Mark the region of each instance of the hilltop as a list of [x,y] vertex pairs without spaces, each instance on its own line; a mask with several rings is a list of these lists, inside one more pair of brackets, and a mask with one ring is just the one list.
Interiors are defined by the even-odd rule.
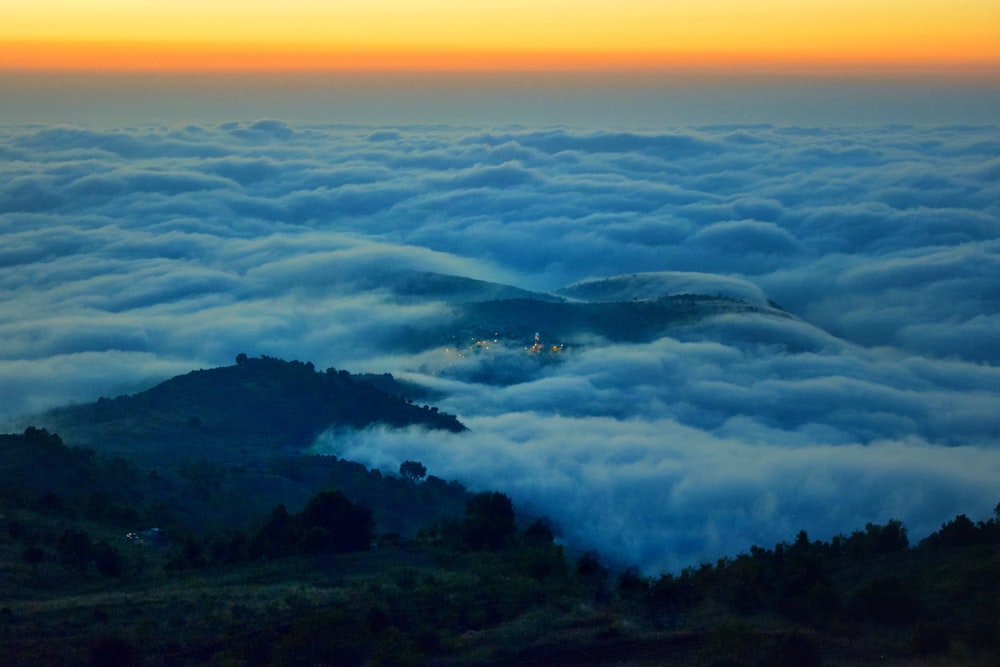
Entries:
[[75,443],[151,465],[182,460],[248,461],[302,452],[323,431],[336,428],[359,429],[379,424],[399,428],[413,426],[457,432],[466,430],[457,418],[382,390],[343,370],[329,369],[319,373],[312,364],[266,357],[252,358],[241,354],[235,365],[191,372],[170,379],[144,391],[114,398],[103,397],[92,403],[56,408],[31,419],[34,425],[54,430]]
[[438,299],[451,305],[451,315],[424,336],[413,337],[411,346],[432,344],[436,341],[495,338],[509,342],[531,341],[535,332],[547,340],[569,342],[591,340],[596,336],[611,342],[647,342],[666,335],[680,327],[713,317],[728,314],[751,314],[788,319],[794,316],[770,302],[759,288],[746,281],[724,276],[684,272],[660,272],[617,276],[574,284],[552,292],[529,291],[505,285],[436,274],[408,274],[409,281],[399,276],[389,282],[394,294]]

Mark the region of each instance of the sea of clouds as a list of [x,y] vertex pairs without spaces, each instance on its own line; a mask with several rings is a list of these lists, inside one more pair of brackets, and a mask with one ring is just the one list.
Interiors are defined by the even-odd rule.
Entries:
[[[394,470],[403,459],[420,459],[435,475],[509,493],[521,507],[551,516],[568,542],[655,572],[793,538],[800,528],[822,539],[891,518],[903,519],[916,540],[959,512],[985,519],[1000,499],[1000,130],[995,126],[836,128],[749,126],[690,127],[658,132],[609,132],[546,128],[295,126],[269,121],[106,130],[46,125],[0,125],[0,416],[10,421],[53,405],[136,391],[177,373],[231,363],[237,353],[264,354],[356,371],[392,372],[440,390],[439,405],[471,427],[463,435],[379,430],[321,438],[317,449]],[[625,345],[596,340],[502,382],[480,382],[476,365],[524,362],[514,351],[471,359],[458,368],[437,367],[435,351],[415,352],[402,343],[408,333],[449,316],[446,302],[397,298],[384,277],[402,270],[441,272],[546,291],[601,276],[667,271],[689,291],[718,292],[720,283],[763,294],[797,317],[729,314],[671,330],[659,340]]]

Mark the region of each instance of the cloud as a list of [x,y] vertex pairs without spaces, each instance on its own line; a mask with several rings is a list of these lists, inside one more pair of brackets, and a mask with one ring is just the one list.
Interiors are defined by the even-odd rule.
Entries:
[[704,244],[724,252],[744,252],[754,254],[766,254],[786,255],[797,251],[797,242],[791,234],[773,223],[751,220],[713,223],[703,228],[693,235],[692,242],[699,244]]
[[477,489],[506,488],[523,510],[546,513],[555,523],[564,539],[578,548],[595,548],[621,564],[639,564],[651,575],[747,550],[750,545],[772,546],[806,528],[814,539],[825,539],[860,528],[868,521],[903,520],[917,540],[962,511],[985,517],[995,503],[995,482],[1000,472],[1000,451],[971,448],[947,449],[916,441],[816,446],[800,439],[799,445],[750,443],[734,437],[719,437],[666,420],[617,420],[606,417],[575,419],[520,412],[469,420],[470,432],[461,435],[377,430],[319,440],[316,449],[396,471],[401,461],[415,458],[425,463],[432,474],[463,479]]
[[[194,368],[230,363],[238,352],[272,355],[357,371],[393,372],[441,391],[440,405],[473,427],[464,436],[373,431],[321,445],[394,470],[402,458],[423,458],[434,473],[509,492],[521,506],[556,516],[568,539],[651,569],[675,567],[792,537],[801,528],[820,538],[895,516],[925,534],[955,513],[986,514],[996,503],[1000,433],[1000,183],[996,127],[793,128],[768,125],[602,131],[549,128],[302,126],[268,121],[105,130],[65,126],[0,126],[0,396],[0,417],[10,419],[57,404],[132,391]],[[666,326],[659,338],[625,344],[581,335],[560,355],[531,358],[514,339],[460,358],[455,351],[471,332],[451,329],[457,295],[513,292],[438,279],[431,289],[426,273],[458,275],[538,291],[558,291],[583,301],[646,299],[691,292],[745,299],[757,312],[719,313]]]
[[[506,411],[537,411],[574,417],[613,416],[620,419],[669,417],[681,423],[714,432],[733,428],[734,418],[759,424],[767,434],[823,428],[812,436],[815,443],[869,442],[920,435],[943,445],[990,445],[1000,437],[1000,421],[994,410],[997,395],[986,384],[1000,379],[1000,372],[990,367],[952,366],[948,377],[941,373],[931,382],[925,369],[921,374],[900,365],[900,358],[893,354],[860,350],[817,332],[803,345],[800,339],[812,328],[799,322],[766,322],[766,330],[728,326],[726,319],[715,327],[711,319],[695,334],[681,330],[688,341],[665,337],[648,344],[604,345],[569,351],[558,364],[545,368],[533,378],[507,386],[468,386],[444,403],[447,409],[460,415],[501,414]],[[437,372],[460,380],[484,374],[483,366],[495,363],[494,358],[481,356]],[[983,378],[971,386],[965,371]],[[793,340],[791,345],[781,342],[782,335]]]

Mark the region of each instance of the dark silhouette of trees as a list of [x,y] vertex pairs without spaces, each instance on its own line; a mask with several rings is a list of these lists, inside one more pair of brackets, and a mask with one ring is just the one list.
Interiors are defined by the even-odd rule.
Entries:
[[427,476],[427,467],[419,461],[403,461],[399,466],[399,474],[406,478],[415,482]]
[[461,530],[462,536],[468,547],[474,550],[487,550],[496,551],[502,549],[516,533],[516,518],[511,499],[501,492],[484,492],[475,495],[467,503]]
[[855,531],[842,542],[846,554],[853,557],[875,557],[905,551],[909,545],[906,528],[900,520],[890,519],[885,525],[881,526],[871,523],[866,524],[864,531]]
[[124,574],[126,562],[121,553],[106,541],[99,541],[94,547],[94,562],[97,569],[102,575],[110,577],[119,577]]
[[107,635],[99,638],[91,645],[88,664],[92,667],[107,667],[111,665],[118,667],[127,667],[138,664],[139,657],[136,649],[125,639],[116,635]]
[[427,469],[421,462],[408,460],[400,465],[399,471],[401,476],[412,481],[416,481],[424,478],[427,474]]
[[314,496],[298,517],[303,532],[302,545],[307,552],[343,552],[368,550],[374,538],[375,524],[370,511],[367,507],[354,504],[339,491],[327,491]]
[[949,630],[944,623],[918,622],[914,628],[909,645],[911,652],[918,656],[927,656],[945,654],[949,651],[951,642]]
[[67,529],[59,537],[56,544],[57,553],[62,564],[83,571],[94,557],[94,546],[88,534],[81,530]]
[[524,532],[524,538],[526,543],[534,545],[546,546],[553,543],[555,536],[549,522],[543,519],[536,519]]
[[277,558],[298,554],[331,553],[369,550],[375,536],[375,523],[370,510],[365,506],[353,503],[339,491],[333,490],[315,495],[301,512],[291,516],[283,504],[276,506],[255,533],[250,542],[249,553],[253,558]]
[[875,623],[888,625],[912,622],[920,615],[921,605],[917,585],[897,576],[884,576],[873,580],[859,590],[852,601],[852,608],[856,614]]
[[266,558],[271,559],[291,555],[295,550],[297,539],[297,530],[293,520],[284,504],[280,504],[275,507],[254,536],[250,549],[251,556],[258,558]]
[[600,561],[594,552],[587,552],[577,561],[574,572],[577,578],[590,593],[595,601],[605,604],[610,598],[610,591],[608,587],[609,571]]
[[963,547],[978,543],[980,539],[980,529],[964,514],[960,514],[950,521],[943,524],[940,530],[935,534],[929,537],[927,541],[929,546],[936,548]]
[[45,559],[45,551],[41,548],[37,546],[28,546],[22,552],[22,560],[26,563],[31,566],[33,572],[37,572],[37,568]]

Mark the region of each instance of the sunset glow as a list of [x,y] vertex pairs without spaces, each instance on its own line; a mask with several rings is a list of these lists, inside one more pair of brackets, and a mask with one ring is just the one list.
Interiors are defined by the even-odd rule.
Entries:
[[298,0],[280,3],[218,1],[208,4],[189,1],[126,3],[115,0],[88,1],[18,0],[6,6],[0,32],[0,68],[8,70],[475,70],[672,69],[707,68],[854,69],[872,64],[896,67],[995,68],[1000,61],[1000,4],[992,0],[887,2],[775,0],[752,4],[727,0],[708,0],[683,4],[628,0],[612,4],[586,0],[514,0],[502,4],[479,2],[373,0],[365,3]]

